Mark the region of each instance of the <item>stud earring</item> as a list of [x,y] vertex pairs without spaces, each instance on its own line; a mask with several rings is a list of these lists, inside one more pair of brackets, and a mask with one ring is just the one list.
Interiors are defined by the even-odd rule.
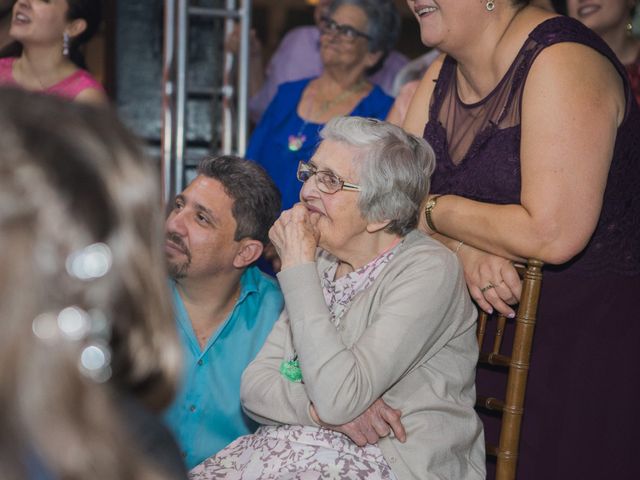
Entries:
[[633,24],[630,22],[628,22],[625,26],[625,31],[628,36],[632,36],[633,34]]
[[495,6],[495,4],[493,0],[487,0],[485,7],[486,7],[486,10],[490,12],[494,10]]
[[66,32],[64,32],[63,37],[63,56],[67,57],[69,56],[70,40],[69,34]]

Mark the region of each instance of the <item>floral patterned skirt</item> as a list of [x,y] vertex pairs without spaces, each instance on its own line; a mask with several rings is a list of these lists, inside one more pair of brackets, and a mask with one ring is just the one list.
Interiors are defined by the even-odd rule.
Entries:
[[314,427],[285,425],[287,426],[263,426],[254,434],[241,437],[213,456],[204,461],[189,472],[190,480],[210,480],[217,479],[240,480],[263,480],[280,479],[293,480],[340,479],[397,480],[376,444],[359,447],[343,434],[327,429]]

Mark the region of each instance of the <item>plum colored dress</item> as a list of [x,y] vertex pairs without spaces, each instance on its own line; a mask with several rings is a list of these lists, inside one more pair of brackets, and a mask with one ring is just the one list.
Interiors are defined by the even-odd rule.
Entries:
[[[432,182],[433,193],[458,195],[478,201],[499,204],[520,204],[520,125],[522,92],[530,67],[542,49],[561,42],[576,42],[594,49],[610,60],[622,77],[626,98],[626,114],[618,130],[601,213],[595,232],[585,249],[565,265],[545,266],[525,407],[518,475],[518,480],[583,479],[640,479],[640,462],[636,460],[640,422],[640,312],[638,301],[640,297],[640,112],[631,90],[625,69],[601,39],[577,21],[564,17],[556,17],[539,24],[529,35],[507,73],[488,96],[475,104],[463,104],[457,94],[455,59],[447,57],[442,67],[432,99],[424,135],[436,152],[437,166]],[[479,393],[497,381],[494,373],[478,370],[477,383]],[[485,417],[486,436],[496,438],[496,421]]]
[[[79,69],[59,82],[45,89],[42,93],[54,95],[66,98],[72,100],[80,93],[85,90],[90,88],[104,91],[102,86],[88,71]],[[13,65],[16,59],[15,57],[0,58],[0,86],[5,85],[18,86],[13,76]]]

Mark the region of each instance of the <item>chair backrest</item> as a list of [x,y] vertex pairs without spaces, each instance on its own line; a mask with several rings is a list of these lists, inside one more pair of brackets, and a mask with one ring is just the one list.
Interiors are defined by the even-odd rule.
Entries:
[[[499,438],[498,445],[487,443],[486,448],[487,457],[496,457],[496,480],[515,480],[522,417],[524,413],[524,401],[529,368],[529,362],[534,332],[542,278],[542,262],[530,258],[527,265],[515,265],[523,281],[522,292],[515,319],[510,319],[498,314],[489,315],[481,310],[479,312],[477,336],[480,349],[479,368],[484,365],[503,370],[506,374],[506,388],[504,398],[497,398],[488,392],[478,392],[476,407],[479,411],[486,410],[501,414]],[[495,323],[495,335],[491,335],[488,329]],[[508,329],[513,329],[512,336]]]

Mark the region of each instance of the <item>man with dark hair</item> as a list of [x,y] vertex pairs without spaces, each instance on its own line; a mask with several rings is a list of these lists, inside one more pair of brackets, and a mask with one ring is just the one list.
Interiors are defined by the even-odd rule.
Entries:
[[176,399],[165,415],[166,421],[177,437],[188,467],[192,468],[240,436],[250,433],[258,426],[243,414],[240,403],[240,380],[243,370],[259,351],[283,307],[283,298],[275,280],[262,273],[253,263],[259,258],[268,239],[268,231],[280,212],[280,196],[275,185],[262,168],[253,162],[230,156],[204,159],[193,182],[176,199],[165,224],[166,240],[165,248],[179,332],[183,344],[185,361],[183,384]]

